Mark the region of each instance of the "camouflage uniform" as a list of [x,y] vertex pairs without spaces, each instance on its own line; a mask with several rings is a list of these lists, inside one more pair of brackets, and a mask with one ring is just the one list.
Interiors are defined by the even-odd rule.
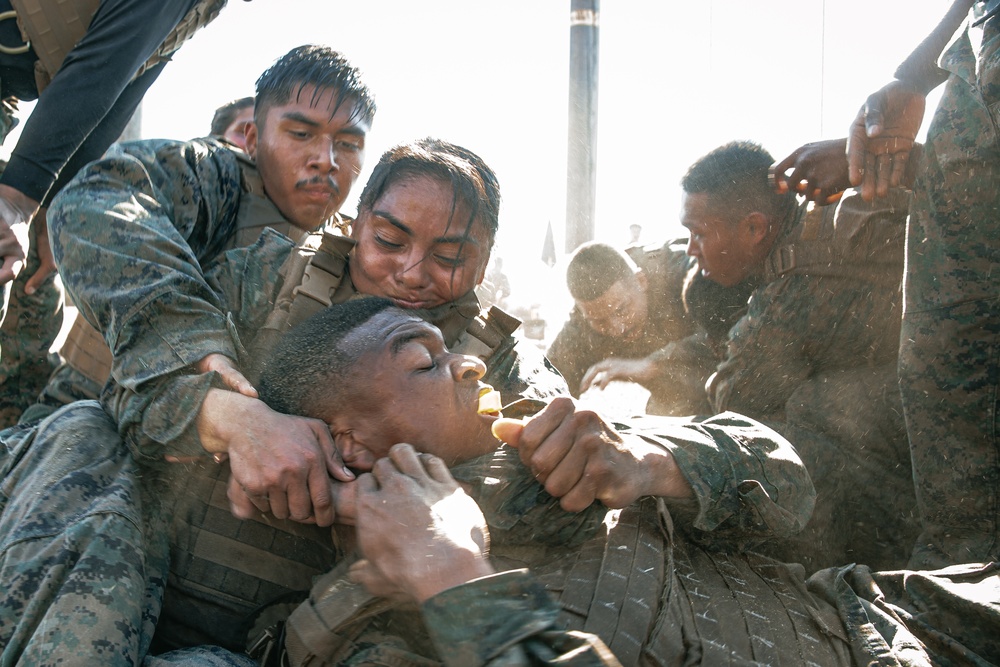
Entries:
[[[1000,289],[997,212],[1000,207],[1000,169],[997,103],[1000,98],[1000,19],[993,17],[982,25],[968,28],[941,57],[940,66],[952,73],[930,125],[914,195],[907,238],[907,264],[899,372],[922,526],[910,565],[935,566],[997,557],[1000,552],[1000,446],[996,431],[997,394],[1000,383]],[[984,12],[986,2],[974,3],[972,18]]]
[[[234,153],[213,141],[186,142],[145,141],[119,145],[106,158],[87,167],[57,198],[49,212],[52,245],[68,289],[82,314],[104,332],[114,353],[112,376],[101,397],[143,469],[162,470],[164,455],[204,457],[194,422],[207,389],[222,386],[216,374],[192,375],[189,365],[211,353],[223,353],[248,368],[256,337],[273,312],[284,282],[281,270],[296,248],[296,242],[268,228],[252,246],[219,253],[233,238],[242,201],[241,170]],[[337,556],[328,531],[277,521],[239,522],[229,514],[225,494],[228,466],[194,464],[171,467],[167,505],[172,518],[169,586],[156,639],[159,648],[211,643],[229,647],[241,646],[255,607],[308,586],[309,578],[330,568]],[[562,379],[538,351],[508,336],[490,360],[488,379],[508,398],[519,395],[541,398],[567,392]],[[480,310],[472,294],[426,315],[446,329],[450,343]],[[346,274],[337,292],[345,299],[355,293]],[[96,274],[91,267],[99,265],[106,269]]]
[[166,573],[166,524],[157,502],[159,484],[152,472],[140,477],[136,464],[115,431],[114,423],[94,401],[71,404],[34,427],[15,426],[0,432],[0,575],[4,587],[0,599],[0,665],[96,664],[129,667],[139,664],[150,644]]
[[795,444],[818,488],[817,508],[810,525],[799,539],[780,545],[772,555],[802,562],[809,571],[843,562],[863,562],[880,569],[902,567],[916,530],[910,467],[895,370],[899,338],[904,217],[909,203],[902,191],[885,203],[867,204],[853,191],[835,207],[799,208],[767,258],[763,277],[749,300],[747,312],[730,330],[725,357],[707,387],[715,410],[734,410],[770,424]]
[[[220,353],[246,364],[253,339],[269,316],[283,283],[281,268],[296,246],[289,238],[267,229],[251,247],[231,250],[207,279],[202,270],[232,238],[241,196],[240,169],[233,152],[212,141],[171,142],[154,140],[121,145],[105,158],[87,167],[58,197],[49,212],[51,242],[66,288],[84,317],[103,332],[113,352],[112,380],[101,399],[119,422],[119,430],[143,461],[160,462],[164,454],[196,457],[205,454],[193,426],[207,389],[222,385],[215,374],[191,375],[190,366],[211,353]],[[566,392],[564,381],[536,349],[510,338],[491,365],[488,379],[509,396],[543,398]],[[471,294],[462,301],[442,307],[434,318],[470,318],[479,311]],[[109,215],[128,201],[128,215]],[[346,274],[341,292],[353,293]],[[103,266],[104,270],[95,274],[92,266]]]
[[24,410],[33,404],[55,366],[49,349],[59,333],[62,321],[63,303],[62,287],[55,272],[45,279],[33,295],[26,295],[24,289],[26,282],[37,271],[39,264],[36,239],[37,225],[32,225],[29,231],[30,245],[24,268],[10,286],[10,299],[5,317],[0,325],[0,415],[0,429],[15,424]]
[[[472,482],[472,490],[490,526],[492,558],[500,573],[449,589],[426,601],[417,614],[378,602],[344,581],[330,581],[331,603],[341,621],[329,627],[329,652],[320,664],[424,666],[433,665],[662,665],[666,664],[815,665],[929,665],[986,664],[1000,656],[1000,622],[995,603],[1000,584],[997,565],[964,566],[947,572],[892,572],[872,574],[866,566],[848,566],[822,571],[807,582],[800,566],[783,564],[748,549],[761,540],[783,538],[806,522],[814,493],[808,475],[788,442],[746,418],[729,413],[704,420],[644,418],[618,428],[633,431],[669,450],[693,488],[695,499],[675,503],[649,498],[623,510],[608,510],[596,503],[580,514],[562,513],[509,449],[455,468],[455,477]],[[295,629],[286,629],[288,639],[295,641]]]
[[658,248],[633,247],[626,251],[647,276],[648,316],[642,333],[635,340],[625,341],[594,331],[577,307],[573,309],[567,322],[551,344],[546,355],[566,379],[573,395],[579,397],[580,384],[589,367],[607,358],[637,359],[651,357],[659,364],[673,369],[668,378],[647,386],[651,393],[646,411],[651,414],[709,414],[710,408],[703,387],[715,364],[715,359],[702,333],[698,332],[685,311],[682,299],[682,290],[690,265],[683,241],[671,241]]
[[[0,54],[4,80],[0,82],[0,144],[15,124],[16,101],[40,99],[13,152],[2,182],[47,207],[52,197],[79,168],[100,156],[121,133],[148,87],[154,82],[168,59],[194,33],[217,17],[227,0],[166,0],[153,4],[135,0],[62,0],[55,2],[3,2],[4,10],[16,9],[20,14],[4,22],[4,44],[15,45],[20,37],[31,42],[26,54]],[[15,281],[3,286],[4,297],[0,317],[0,426],[16,423],[22,411],[32,404],[53,370],[48,351],[59,332],[62,320],[62,291],[52,275],[31,297],[24,294],[24,284],[37,269],[36,242],[32,239],[26,265]],[[100,63],[99,76],[89,63]],[[48,22],[61,23],[53,31]]]

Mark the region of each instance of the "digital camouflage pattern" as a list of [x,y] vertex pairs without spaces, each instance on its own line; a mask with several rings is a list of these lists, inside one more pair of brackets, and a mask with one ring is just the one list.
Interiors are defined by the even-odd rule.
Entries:
[[[59,194],[49,212],[54,252],[75,302],[87,319],[103,330],[115,353],[113,379],[102,396],[143,469],[163,471],[165,454],[204,456],[193,425],[206,390],[219,384],[215,375],[191,375],[190,364],[212,352],[223,352],[247,368],[248,355],[283,286],[281,269],[297,245],[289,238],[268,228],[252,246],[220,254],[235,233],[242,194],[239,166],[233,152],[211,141],[175,142],[151,141],[118,145],[106,158],[89,166]],[[238,522],[229,513],[224,491],[229,469],[195,463],[185,468],[173,467],[165,494],[172,518],[170,580],[156,640],[165,649],[205,642],[231,647],[244,640],[255,608],[298,589],[337,560],[327,530],[323,540],[274,522]],[[538,351],[509,337],[491,361],[488,378],[509,398],[522,394],[539,398],[566,392],[562,379]],[[479,310],[474,295],[432,313],[446,319]],[[109,270],[96,273],[90,270],[95,261]],[[346,277],[344,295],[354,294]]]
[[760,283],[751,293],[746,312],[730,330],[724,356],[707,387],[715,410],[733,410],[768,423],[795,444],[817,487],[817,508],[809,525],[798,538],[768,547],[768,553],[782,559],[801,562],[810,571],[846,562],[862,562],[879,569],[904,567],[916,530],[910,464],[895,371],[898,351],[904,228],[908,199],[901,191],[885,203],[867,204],[852,190],[835,206],[812,208],[802,203],[771,251]]
[[660,247],[632,247],[625,251],[645,274],[647,281],[648,315],[643,331],[635,340],[625,341],[599,333],[590,327],[582,313],[574,307],[568,320],[549,347],[546,356],[565,378],[573,396],[579,397],[581,381],[589,368],[600,361],[610,358],[639,359],[654,355],[658,362],[670,370],[663,381],[649,384],[650,396],[646,410],[650,414],[684,415],[709,413],[710,409],[704,389],[705,382],[714,368],[715,358],[705,339],[686,313],[682,299],[683,286],[691,263],[685,252],[685,241],[669,241]]
[[[214,352],[246,363],[246,352],[269,314],[283,283],[281,267],[296,245],[286,237],[267,229],[252,246],[232,250],[212,264],[233,235],[241,197],[240,168],[233,152],[216,143],[198,140],[185,143],[153,140],[116,146],[105,158],[86,167],[60,194],[49,211],[52,245],[66,288],[87,320],[103,331],[114,352],[113,382],[102,399],[118,421],[122,436],[142,460],[158,466],[164,454],[198,457],[204,453],[193,425],[206,391],[219,383],[214,374],[191,375],[190,365]],[[492,362],[488,378],[506,396],[546,397],[567,393],[564,381],[535,348],[512,339]],[[443,308],[445,318],[468,308]],[[125,201],[130,215],[108,213],[121,210]],[[89,268],[97,264],[108,269],[96,274]]]
[[41,284],[33,295],[29,296],[23,291],[26,283],[39,267],[36,237],[39,223],[33,223],[29,229],[30,245],[26,263],[20,274],[9,286],[11,293],[7,311],[0,327],[0,429],[17,423],[24,410],[34,403],[54,367],[49,350],[58,335],[62,323],[63,297],[61,285],[54,272]]
[[[929,567],[997,557],[1000,552],[1000,447],[996,425],[997,395],[1000,383],[1000,255],[997,212],[1000,208],[1000,126],[997,115],[1000,98],[1000,31],[996,17],[981,26],[969,28],[943,55],[939,64],[952,73],[930,125],[914,195],[907,237],[907,266],[899,372],[922,528],[911,558],[911,566]],[[976,2],[971,16],[981,13],[986,3]]]
[[331,631],[338,634],[336,658],[324,665],[392,664],[398,667],[504,665],[618,665],[708,664],[845,666],[864,664],[903,666],[991,664],[1000,656],[1000,569],[994,564],[960,566],[941,572],[871,572],[868,567],[848,565],[823,571],[806,580],[800,566],[781,563],[746,549],[756,541],[786,537],[806,520],[813,492],[809,477],[790,445],[774,433],[738,415],[728,414],[705,420],[640,419],[626,426],[669,449],[694,487],[696,499],[679,504],[647,499],[627,509],[608,511],[598,503],[579,515],[562,513],[508,449],[455,468],[456,477],[474,482],[471,492],[480,504],[491,530],[491,556],[501,572],[445,591],[425,602],[418,614],[399,608],[370,618],[366,602]]
[[0,432],[0,581],[4,582],[0,603],[0,663],[41,666],[67,663],[136,666],[148,649],[157,618],[166,572],[166,527],[156,502],[158,485],[154,474],[140,475],[135,462],[115,431],[114,424],[95,401],[71,404],[36,426],[15,426]]

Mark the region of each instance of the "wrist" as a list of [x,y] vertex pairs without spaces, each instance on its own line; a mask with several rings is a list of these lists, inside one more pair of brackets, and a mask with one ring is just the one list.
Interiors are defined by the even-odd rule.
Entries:
[[31,218],[37,211],[39,207],[39,202],[26,195],[17,189],[5,184],[0,184],[0,198],[13,208],[22,216],[24,222],[30,222]]
[[690,484],[682,473],[671,452],[659,444],[637,436],[642,440],[648,450],[643,461],[643,469],[646,473],[647,487],[644,496],[678,499],[692,498],[694,494]]
[[210,454],[228,453],[228,446],[230,439],[232,425],[244,423],[239,416],[244,410],[246,401],[253,401],[257,400],[232,391],[215,388],[211,388],[206,395],[196,421],[196,427],[203,449]]
[[495,568],[484,558],[480,555],[470,553],[471,558],[465,559],[450,560],[435,571],[435,576],[424,578],[411,582],[410,593],[418,604],[422,604],[431,598],[449,589],[495,574]]

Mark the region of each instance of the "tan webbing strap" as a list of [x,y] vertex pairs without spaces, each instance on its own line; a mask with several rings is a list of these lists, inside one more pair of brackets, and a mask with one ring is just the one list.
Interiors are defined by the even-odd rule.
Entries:
[[289,326],[293,326],[332,304],[336,290],[342,283],[347,266],[347,256],[356,243],[352,239],[324,230],[320,244],[310,260],[298,285],[293,289],[288,321]]
[[[58,70],[68,53],[84,36],[100,4],[99,0],[11,0],[11,6],[16,11],[23,38],[30,43],[38,58],[39,67],[47,78],[43,84],[47,84]],[[38,85],[39,93],[45,85]]]
[[100,385],[104,385],[110,375],[112,364],[112,354],[101,334],[78,313],[60,350],[61,354],[68,365],[89,379]]
[[394,604],[370,594],[361,585],[349,581],[346,576],[351,562],[344,562],[318,579],[311,589],[310,597],[296,608],[288,618],[285,628],[285,649],[287,653],[288,664],[292,667],[333,663],[334,657],[346,647],[350,647],[355,637],[363,630],[369,619],[392,608]]
[[185,15],[170,34],[166,37],[157,52],[140,69],[136,77],[150,67],[166,60],[201,28],[215,19],[227,3],[227,0],[202,0]]
[[[64,61],[67,55],[84,36],[100,4],[99,0],[11,0],[11,4],[16,13],[23,38],[30,43],[38,58],[35,68],[36,85],[39,93],[49,84]],[[136,72],[136,77],[152,66],[169,59],[170,55],[201,28],[216,18],[228,0],[201,0],[181,20],[164,40],[158,49]]]
[[665,535],[660,531],[656,520],[648,520],[649,515],[655,518],[656,502],[650,498],[621,510],[616,525],[609,532],[602,566],[584,629],[604,638],[611,651],[625,664],[638,664],[645,644],[658,613],[658,603],[664,580]]
[[517,329],[522,324],[519,319],[505,312],[496,306],[492,306],[485,314],[480,314],[471,320],[466,330],[459,338],[456,344],[451,347],[452,351],[478,357],[488,364],[489,360]]

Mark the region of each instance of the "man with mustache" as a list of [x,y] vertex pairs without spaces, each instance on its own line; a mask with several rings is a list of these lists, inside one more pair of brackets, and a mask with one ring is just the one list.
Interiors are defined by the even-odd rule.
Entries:
[[[251,244],[265,227],[300,237],[333,219],[361,170],[365,138],[376,108],[357,70],[342,55],[324,46],[300,46],[288,52],[258,79],[256,121],[249,130],[249,157],[211,140],[184,142],[153,140],[120,145],[110,155],[87,168],[65,198],[56,198],[52,211],[79,212],[84,203],[89,209],[90,234],[112,247],[111,256],[126,260],[139,244],[156,253],[164,249],[156,239],[180,240],[184,231],[203,243],[197,252],[188,248],[157,255],[173,267],[187,263],[179,282],[203,285],[202,268],[229,246]],[[134,665],[147,650],[163,586],[152,574],[162,567],[166,552],[155,508],[143,497],[158,474],[154,465],[140,471],[124,450],[106,450],[100,440],[109,437],[107,428],[88,420],[80,409],[66,411],[34,428],[22,427],[4,433],[0,464],[4,477],[0,538],[0,570],[5,587],[0,600],[0,640],[5,658],[39,664],[81,655],[90,660],[104,655],[106,664]],[[79,277],[108,280],[117,300],[131,301],[130,312],[150,303],[179,318],[194,343],[202,343],[196,310],[185,311],[185,296],[138,266],[102,260],[79,267]],[[284,434],[287,439],[315,442],[330,434],[298,422]],[[184,356],[183,345],[163,339],[161,330],[149,329],[150,348]],[[350,478],[330,446],[323,461],[323,484],[327,484],[327,469],[342,480]],[[146,374],[162,369],[150,354],[126,360]],[[209,240],[202,227],[214,224],[217,234]],[[218,375],[209,372],[197,378],[217,382]],[[162,422],[158,425],[168,431],[181,423]],[[153,231],[157,219],[172,220]],[[163,465],[161,454],[149,457]],[[131,378],[140,385],[149,378]],[[109,576],[116,585],[102,585]]]
[[[231,250],[205,272],[173,224],[184,223],[190,239],[205,248],[230,230],[223,218],[234,213],[229,190],[215,196],[189,179],[189,188],[170,190],[152,185],[169,167],[122,154],[94,164],[53,206],[53,242],[76,300],[87,319],[104,323],[115,349],[115,371],[103,397],[141,468],[143,481],[128,456],[80,453],[85,460],[100,457],[108,462],[107,476],[129,489],[118,515],[130,518],[130,543],[138,543],[141,562],[121,567],[132,576],[133,590],[148,585],[150,604],[136,604],[150,620],[158,608],[156,573],[162,564],[164,528],[157,498],[188,497],[193,510],[173,513],[174,533],[188,537],[185,557],[172,559],[171,591],[157,647],[175,647],[205,641],[231,646],[246,630],[219,619],[242,619],[252,608],[285,592],[308,587],[309,578],[328,569],[335,552],[313,523],[326,527],[334,520],[332,497],[335,481],[353,478],[336,453],[328,427],[318,420],[281,414],[261,403],[233,364],[249,367],[306,311],[325,307],[314,295],[338,302],[362,292],[379,290],[441,324],[451,341],[470,347],[488,360],[498,383],[510,392],[540,397],[566,388],[537,351],[525,357],[518,342],[480,313],[472,288],[483,276],[498,221],[499,192],[491,169],[474,153],[443,141],[425,140],[396,147],[383,156],[362,196],[354,231],[358,252],[345,256],[353,241],[330,233],[299,244],[268,228],[252,247]],[[290,141],[292,154],[303,137],[319,134],[319,145],[332,145],[321,129],[335,111],[330,98],[292,87],[293,101],[270,112],[256,156],[268,197],[276,204],[313,189],[314,177],[274,170],[284,141]],[[58,435],[77,412],[67,409],[43,423],[50,437],[27,433],[15,448],[29,455],[12,457],[12,488],[51,489],[60,487],[31,463],[60,448]],[[16,605],[51,568],[47,557],[36,563],[29,555],[10,562],[7,579],[27,582],[18,594],[4,600],[16,617]],[[267,566],[270,580],[244,568],[255,559],[232,560],[232,553],[270,554],[271,544],[286,544],[284,566]],[[267,517],[252,530],[233,533],[223,527],[235,521],[217,505],[227,489],[239,517]],[[94,220],[104,221],[128,240],[105,248],[66,233],[68,229],[108,238]],[[87,519],[102,504],[108,478],[85,484],[82,518]],[[12,493],[11,521],[42,507],[30,493]],[[228,465],[177,474],[167,463],[195,463],[215,454]],[[82,516],[54,514],[49,534],[66,535]],[[95,540],[83,539],[57,554],[64,560],[86,553]],[[325,278],[326,295],[300,289],[304,276]],[[218,609],[207,623],[193,623],[204,604]],[[152,491],[146,480],[168,475],[166,487]],[[86,268],[96,262],[120,269],[96,274]],[[136,204],[146,207],[142,215],[116,216],[115,211],[133,211]],[[17,628],[29,642],[34,633],[27,621]],[[213,172],[212,160],[186,162]],[[221,373],[204,372],[206,355]],[[160,193],[163,201],[155,205],[148,192]],[[297,278],[286,265],[299,266]]]
[[[376,111],[374,99],[354,65],[328,47],[306,46],[291,50],[257,81],[259,99],[253,141],[245,153],[203,139],[186,142],[151,140],[116,146],[113,153],[97,164],[114,170],[114,165],[134,160],[150,165],[150,179],[164,203],[191,190],[205,195],[219,211],[211,223],[220,228],[211,245],[181,252],[198,261],[187,270],[200,273],[200,267],[227,248],[254,243],[262,227],[269,226],[297,239],[327,223],[347,230],[350,222],[338,213],[364,164],[364,142]],[[59,406],[78,399],[97,399],[110,372],[111,354],[102,336],[80,314],[60,351],[64,361],[53,373],[35,405],[28,408],[20,421],[29,422],[42,418]],[[90,234],[104,244],[115,238],[130,244],[147,228],[156,229],[157,219],[151,215],[145,224],[140,210],[131,216],[106,216]],[[164,216],[171,216],[183,234],[200,224],[197,213],[171,202],[161,210]],[[293,138],[292,118],[300,120],[309,133]],[[326,100],[301,98],[309,92],[326,91]],[[269,151],[263,162],[263,175],[257,151]],[[292,179],[287,183],[277,181],[278,177]]]

